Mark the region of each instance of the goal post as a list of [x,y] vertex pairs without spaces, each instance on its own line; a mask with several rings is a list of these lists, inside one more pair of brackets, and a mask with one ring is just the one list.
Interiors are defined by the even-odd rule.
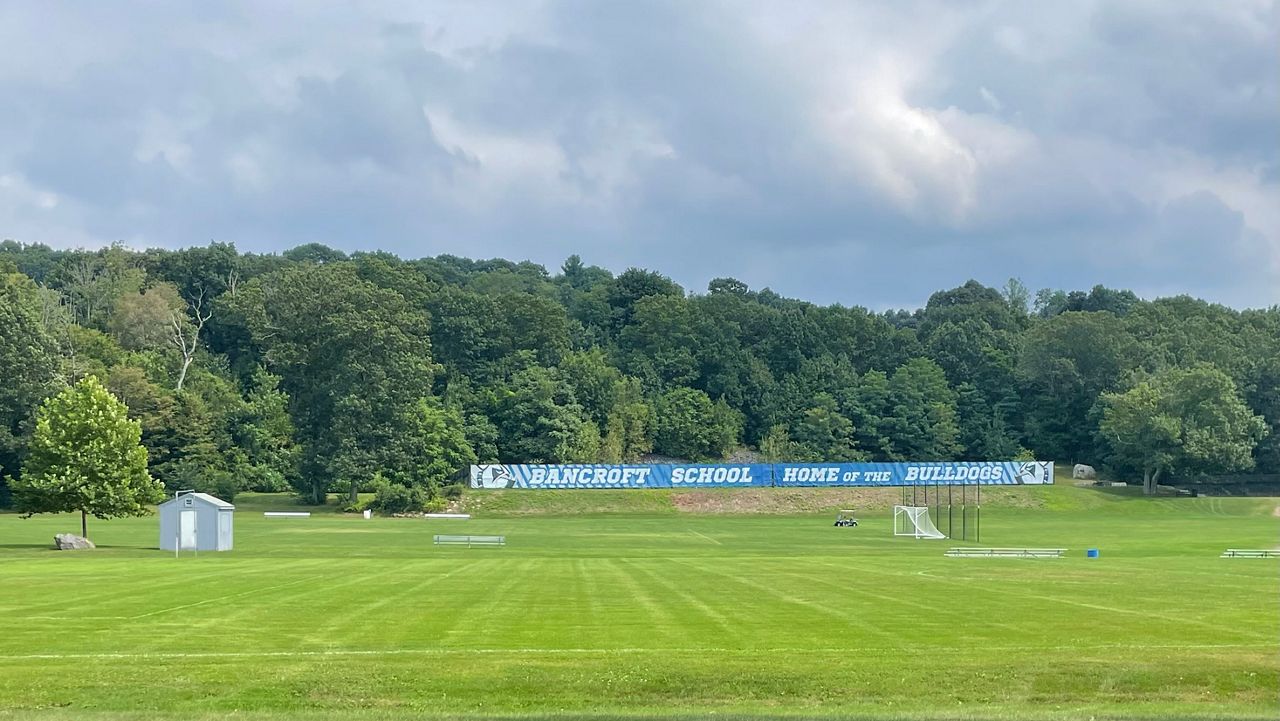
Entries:
[[894,536],[909,536],[919,539],[942,539],[947,537],[938,530],[929,514],[929,508],[925,506],[915,506],[895,505],[894,510]]

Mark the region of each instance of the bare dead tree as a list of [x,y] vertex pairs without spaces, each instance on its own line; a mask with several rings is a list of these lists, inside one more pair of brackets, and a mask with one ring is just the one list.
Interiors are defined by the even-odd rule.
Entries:
[[66,325],[74,322],[74,308],[70,300],[60,292],[40,282],[38,286],[41,305],[41,324],[47,330],[56,335],[62,331]]
[[235,297],[239,284],[241,280],[241,276],[238,270],[233,268],[227,273],[226,284],[227,290],[230,296]]
[[96,258],[80,259],[68,268],[68,287],[74,320],[78,323],[87,324],[105,300],[104,294],[103,271],[100,260]]
[[193,361],[198,345],[199,337],[204,325],[212,317],[212,308],[205,309],[205,294],[202,287],[196,296],[187,300],[190,317],[184,312],[174,311],[171,316],[171,341],[178,349],[182,357],[182,364],[176,387],[178,391],[182,390],[189,367]]

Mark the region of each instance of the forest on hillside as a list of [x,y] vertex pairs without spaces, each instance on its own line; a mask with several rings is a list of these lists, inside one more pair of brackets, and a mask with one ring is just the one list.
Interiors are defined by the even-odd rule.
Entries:
[[616,275],[572,256],[554,273],[535,263],[441,257],[406,260],[381,252],[347,254],[313,243],[278,254],[239,253],[230,243],[176,250],[63,250],[5,240],[0,250],[0,506],[7,502],[6,484],[20,476],[35,411],[46,398],[89,374],[97,377],[140,423],[151,475],[170,489],[193,488],[232,498],[238,490],[295,491],[307,500],[377,488],[408,489],[429,500],[457,491],[456,482],[471,462],[624,462],[657,456],[698,460],[755,455],[764,460],[822,461],[975,460],[1025,458],[1098,464],[1135,477],[1280,471],[1280,309],[1237,310],[1184,296],[1145,301],[1126,290],[1030,291],[1014,279],[998,290],[973,281],[934,293],[922,309],[876,313],[860,307],[820,306],[719,277],[703,292],[689,292],[658,272],[633,268]]

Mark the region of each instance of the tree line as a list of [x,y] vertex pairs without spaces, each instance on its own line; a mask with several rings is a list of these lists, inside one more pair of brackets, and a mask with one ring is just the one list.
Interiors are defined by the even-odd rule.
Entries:
[[655,271],[632,268],[617,275],[571,256],[555,274],[534,263],[442,257],[405,260],[381,251],[349,254],[313,243],[278,254],[241,253],[225,242],[179,250],[62,250],[5,240],[0,247],[0,502],[8,504],[30,456],[38,409],[62,390],[93,376],[139,426],[149,474],[168,489],[193,488],[231,498],[240,490],[294,491],[313,503],[375,489],[387,507],[422,507],[457,491],[461,473],[471,462],[628,462],[656,456],[700,460],[753,457],[766,461],[980,460],[1026,458],[1099,464],[1153,487],[1164,478],[1205,473],[1280,473],[1280,309],[1236,310],[1184,296],[1147,301],[1126,290],[1030,291],[1015,279],[997,290],[974,281],[934,293],[921,309],[875,312],[859,307],[817,305],[720,277],[695,294]]

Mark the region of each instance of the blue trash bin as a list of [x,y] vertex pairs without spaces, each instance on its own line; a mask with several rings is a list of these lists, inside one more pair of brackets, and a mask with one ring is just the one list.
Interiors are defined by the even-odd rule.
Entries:
[[1099,558],[1099,550],[1095,548],[1087,549],[1086,554],[1087,558]]

